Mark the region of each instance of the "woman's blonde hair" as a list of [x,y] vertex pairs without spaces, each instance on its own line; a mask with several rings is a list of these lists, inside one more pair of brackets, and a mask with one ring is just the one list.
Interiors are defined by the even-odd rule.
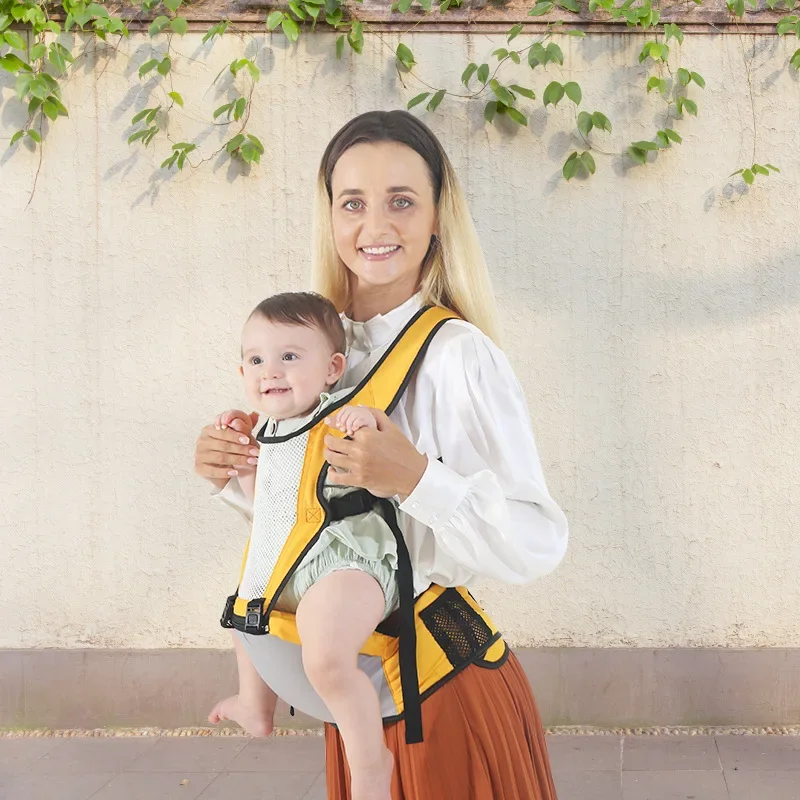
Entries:
[[343,153],[354,145],[364,143],[397,142],[410,147],[421,156],[428,166],[437,208],[439,235],[433,238],[423,264],[420,290],[423,304],[440,306],[455,312],[499,343],[499,329],[493,292],[484,256],[464,194],[452,165],[437,138],[421,121],[406,111],[376,112],[361,114],[349,122],[333,137],[322,158],[317,181],[313,232],[312,281],[314,290],[329,298],[340,312],[349,312],[351,300],[347,268],[338,255],[333,237],[331,176],[336,163]]

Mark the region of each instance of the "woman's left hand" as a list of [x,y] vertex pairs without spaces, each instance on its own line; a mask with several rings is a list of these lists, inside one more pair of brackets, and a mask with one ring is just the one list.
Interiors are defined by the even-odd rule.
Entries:
[[330,484],[365,488],[378,497],[400,496],[401,501],[411,494],[427,468],[427,457],[419,452],[409,440],[384,412],[372,408],[377,424],[377,430],[362,428],[349,440],[328,434],[325,438],[325,458],[336,470],[328,470],[327,480]]

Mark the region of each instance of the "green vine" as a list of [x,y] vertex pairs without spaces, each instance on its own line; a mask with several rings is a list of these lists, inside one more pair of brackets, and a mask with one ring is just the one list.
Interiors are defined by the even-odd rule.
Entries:
[[[169,120],[175,108],[184,109],[184,99],[172,86],[171,75],[177,54],[172,47],[173,37],[184,37],[189,28],[184,0],[143,0],[127,18],[114,14],[112,4],[79,0],[0,0],[0,67],[15,77],[14,96],[27,110],[27,123],[10,137],[11,147],[26,139],[32,148],[42,147],[50,125],[70,115],[62,99],[61,86],[89,50],[75,54],[58,41],[61,34],[75,30],[91,34],[111,48],[111,40],[130,36],[130,24],[142,16],[151,21],[146,31],[155,44],[149,57],[138,66],[138,78],[163,94],[163,102],[139,110],[132,118],[128,144],[147,147],[163,133],[171,147],[161,166],[164,170],[195,168],[222,153],[247,165],[258,164],[265,150],[259,138],[249,130],[254,90],[262,75],[253,58],[238,58],[225,67],[215,79],[215,84],[226,71],[232,79],[228,100],[210,113],[210,124],[231,129],[231,134],[218,151],[200,160],[197,143],[170,141]],[[643,88],[647,94],[656,91],[664,103],[664,121],[650,139],[631,142],[626,153],[634,165],[647,165],[657,154],[683,142],[674,124],[700,112],[696,92],[705,88],[705,79],[697,72],[682,66],[672,70],[685,35],[677,24],[661,22],[661,6],[655,0],[537,0],[527,15],[537,19],[557,8],[566,21],[583,22],[597,17],[653,34],[640,50],[638,62],[650,71]],[[506,118],[513,125],[528,126],[528,104],[539,96],[533,87],[505,81],[504,68],[526,62],[533,77],[564,66],[564,52],[551,38],[554,33],[582,38],[586,34],[559,21],[545,23],[544,34],[522,38],[526,27],[518,22],[506,32],[506,46],[496,49],[486,61],[468,63],[461,77],[462,90],[428,85],[410,48],[402,40],[392,52],[401,83],[413,80],[427,88],[407,102],[408,109],[424,104],[427,112],[435,112],[446,98],[481,102],[487,125]],[[319,27],[340,32],[335,44],[336,56],[341,59],[347,46],[356,54],[363,53],[365,32],[371,33],[370,26],[358,18],[356,7],[341,0],[290,0],[289,4],[267,10],[263,22],[266,32],[280,32],[292,43]],[[575,112],[575,136],[584,146],[569,153],[561,170],[567,182],[578,175],[588,177],[597,171],[596,155],[615,155],[599,149],[598,136],[612,132],[612,123],[603,112],[582,110],[583,90],[577,82],[548,79],[540,95],[545,110],[567,100]],[[462,6],[462,0],[441,0],[435,10],[431,0],[399,0],[392,5],[392,13],[425,18],[434,13],[443,15]],[[755,129],[753,163],[732,173],[748,184],[779,169],[769,164],[756,163]],[[222,19],[209,25],[202,40],[204,44],[231,33],[241,34],[232,21]],[[776,35],[800,37],[800,17],[790,13],[777,22]],[[745,17],[745,0],[726,0],[731,15],[737,20]],[[797,0],[765,0],[770,11],[782,6],[791,13]],[[800,47],[788,61],[792,68],[800,71]],[[372,33],[388,48],[380,33]],[[746,0],[755,9],[757,0]],[[703,0],[689,0],[700,6]]]

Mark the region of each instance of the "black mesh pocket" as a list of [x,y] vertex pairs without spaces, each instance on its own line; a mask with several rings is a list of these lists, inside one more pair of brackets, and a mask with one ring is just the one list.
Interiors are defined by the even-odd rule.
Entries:
[[471,607],[455,589],[449,588],[429,606],[420,612],[419,616],[454,668],[459,668],[473,659],[477,653],[483,651],[491,642],[494,637],[490,628],[477,612]]

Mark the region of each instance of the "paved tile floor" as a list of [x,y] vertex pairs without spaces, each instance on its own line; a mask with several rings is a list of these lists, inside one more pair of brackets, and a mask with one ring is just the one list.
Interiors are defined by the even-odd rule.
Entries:
[[[236,800],[325,800],[322,737],[297,736],[259,740],[237,737],[92,738],[0,738],[0,800]],[[783,736],[653,737],[583,736],[549,736],[548,743],[560,800],[800,800],[800,737]]]

